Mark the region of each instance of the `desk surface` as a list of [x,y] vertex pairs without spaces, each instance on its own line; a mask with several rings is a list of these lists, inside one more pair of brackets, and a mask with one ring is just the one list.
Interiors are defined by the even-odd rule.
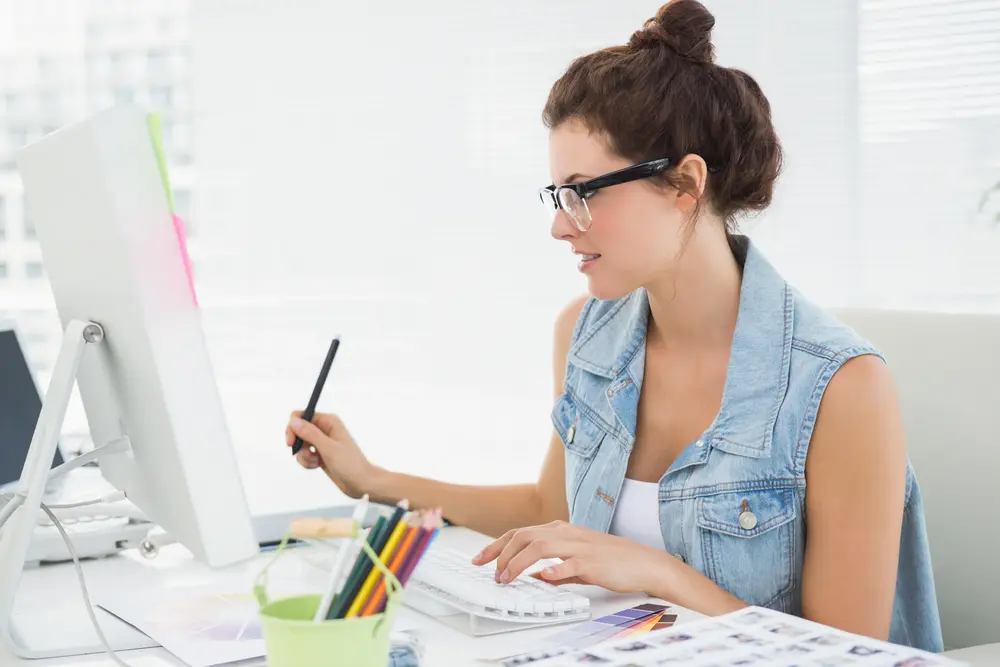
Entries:
[[[265,555],[255,562],[230,571],[213,572],[195,562],[181,548],[166,549],[155,561],[145,562],[134,554],[85,563],[85,571],[92,596],[99,597],[101,592],[123,587],[141,586],[152,578],[178,585],[217,585],[221,580],[245,581],[247,576],[256,572],[270,555]],[[558,631],[551,627],[480,638],[473,638],[446,627],[417,612],[404,608],[400,620],[419,632],[428,650],[423,664],[429,667],[483,666],[477,659],[508,654],[518,645],[530,645],[532,641]],[[58,610],[59,618],[75,624],[78,631],[85,631],[84,641],[93,642],[94,635],[83,606],[81,594],[74,570],[71,565],[57,565],[28,571],[24,574],[16,610],[35,618],[43,614],[50,619],[46,626],[55,632],[58,622],[51,619],[54,610]],[[0,667],[114,667],[114,663],[104,654],[48,660],[21,660],[11,655],[5,646],[0,645]],[[597,617],[645,601],[644,596],[622,596],[595,588],[585,588],[585,593],[591,598],[593,615]],[[133,667],[185,667],[183,663],[161,648],[121,652],[120,656]],[[438,539],[446,546],[474,553],[489,541],[486,537],[461,528],[447,528]],[[976,666],[1000,665],[1000,644],[949,653],[955,658]],[[700,618],[699,613],[673,606],[679,623]]]
[[[222,572],[213,572],[193,561],[184,549],[166,549],[153,561],[145,562],[137,555],[132,554],[85,563],[85,572],[92,597],[99,598],[102,592],[120,588],[133,589],[153,580],[168,581],[174,585],[214,585],[226,580],[243,582],[264,563],[269,555],[265,555],[253,563]],[[510,654],[517,645],[529,646],[532,640],[557,632],[558,628],[542,628],[474,639],[405,607],[400,616],[401,622],[417,630],[425,643],[427,651],[423,664],[431,667],[444,666],[483,665],[476,659]],[[87,632],[83,641],[92,642],[95,636],[86,615],[74,568],[70,565],[56,565],[25,571],[18,597],[17,612],[37,620],[41,614],[50,617],[54,609],[59,610],[60,618]],[[104,654],[47,660],[21,660],[12,655],[5,646],[0,646],[0,665],[26,667],[78,666],[82,667],[113,666],[113,662]],[[623,596],[588,587],[581,590],[591,598],[594,618],[648,600],[642,595]],[[183,667],[183,663],[161,648],[120,652],[120,657],[135,667]],[[488,542],[488,538],[465,529],[446,528],[437,539],[445,546],[475,553]],[[699,618],[700,614],[675,606],[672,611],[678,614],[678,623]],[[58,623],[50,618],[46,625],[55,632]],[[308,549],[294,549],[287,553],[304,552]]]

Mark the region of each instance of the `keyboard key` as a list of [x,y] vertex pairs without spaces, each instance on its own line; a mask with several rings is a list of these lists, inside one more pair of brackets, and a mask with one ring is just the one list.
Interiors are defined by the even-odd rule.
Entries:
[[471,563],[471,557],[463,553],[435,545],[426,553],[412,576],[411,582],[415,585],[434,589],[473,613],[484,615],[486,611],[495,609],[499,613],[521,617],[584,614],[589,611],[589,600],[585,597],[565,591],[553,585],[525,575],[505,585],[495,583],[495,565],[476,566]]

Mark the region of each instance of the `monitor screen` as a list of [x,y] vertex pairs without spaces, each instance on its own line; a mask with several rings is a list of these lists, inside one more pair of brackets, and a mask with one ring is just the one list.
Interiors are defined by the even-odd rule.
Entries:
[[[41,408],[41,398],[28,364],[14,331],[10,329],[0,329],[0,485],[16,481],[20,477]],[[53,465],[62,464],[62,457],[57,448]]]

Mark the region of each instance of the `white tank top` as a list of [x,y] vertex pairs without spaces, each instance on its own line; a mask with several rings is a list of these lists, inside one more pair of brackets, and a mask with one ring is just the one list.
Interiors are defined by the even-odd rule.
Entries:
[[665,546],[660,527],[658,507],[658,493],[659,485],[655,483],[637,481],[625,478],[609,530],[611,534],[626,538],[665,551]]

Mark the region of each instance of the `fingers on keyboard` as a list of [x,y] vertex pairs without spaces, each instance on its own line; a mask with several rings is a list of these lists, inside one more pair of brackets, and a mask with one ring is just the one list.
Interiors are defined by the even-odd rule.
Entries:
[[589,610],[589,601],[586,597],[569,592],[530,576],[519,577],[507,584],[496,584],[492,569],[472,565],[469,555],[437,546],[427,552],[413,575],[412,581],[425,589],[430,588],[440,592],[472,613],[492,611],[501,615],[547,617],[585,613]]

